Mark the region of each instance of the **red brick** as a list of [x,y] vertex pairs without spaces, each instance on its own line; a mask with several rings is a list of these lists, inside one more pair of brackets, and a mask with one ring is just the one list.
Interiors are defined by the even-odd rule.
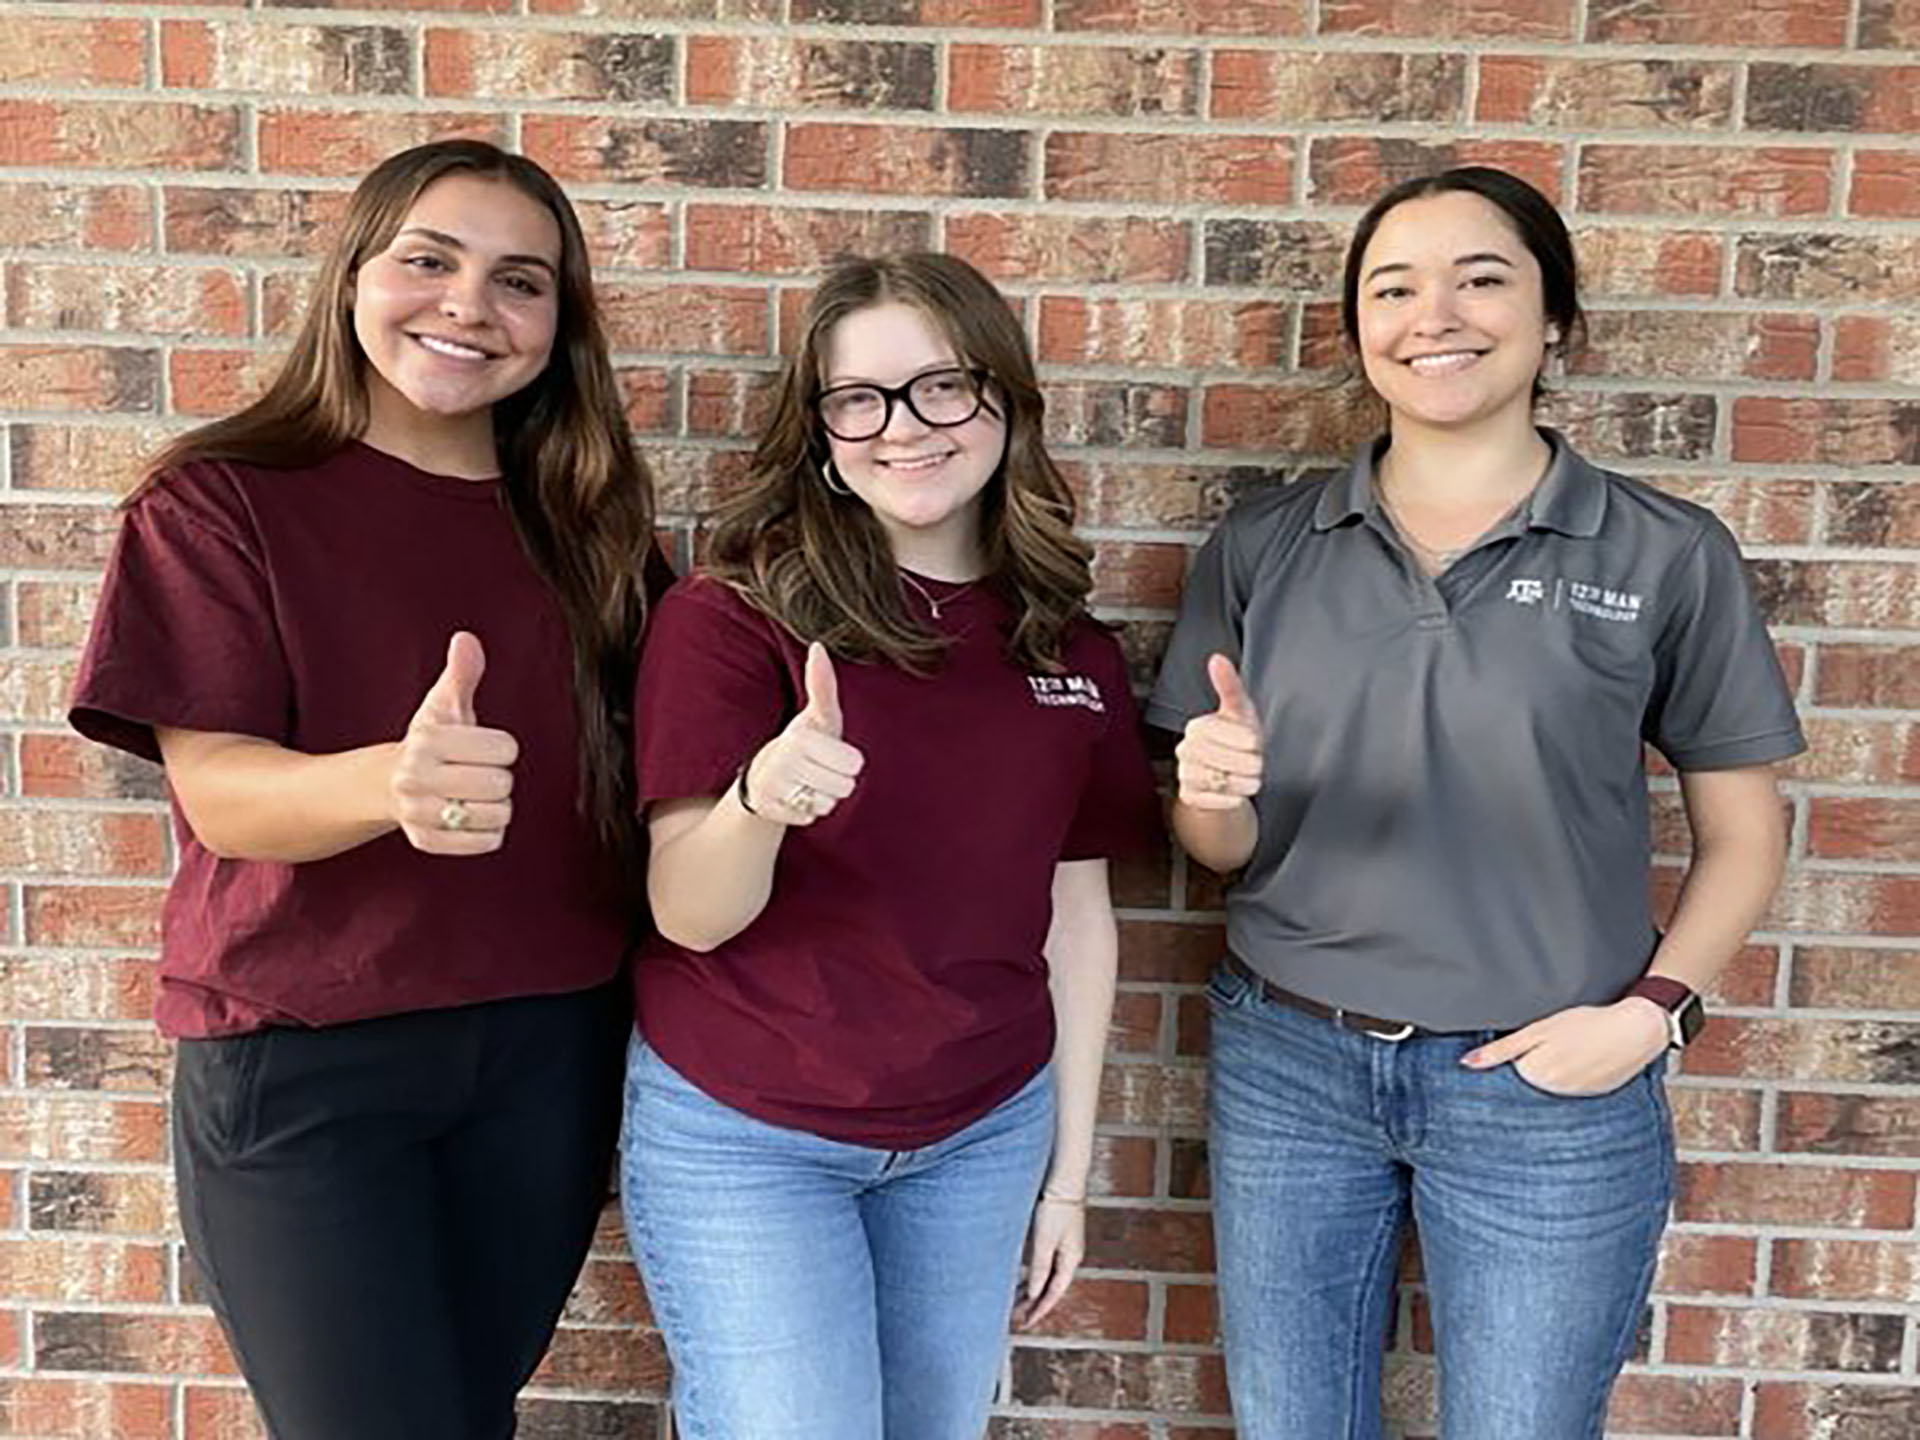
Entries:
[[520,26],[511,30],[431,29],[425,33],[423,55],[425,94],[486,101],[534,99],[623,103],[663,103],[672,101],[676,47],[673,37],[633,33],[543,31]]
[[1573,0],[1434,0],[1414,7],[1395,0],[1321,0],[1320,29],[1323,34],[1349,33],[1416,37],[1567,41],[1573,38]]
[[56,1161],[108,1161],[156,1163],[165,1157],[165,1108],[156,1101],[110,1100],[86,1096],[36,1094],[0,1096],[0,1156],[9,1159]]
[[643,434],[672,434],[679,426],[678,383],[676,374],[658,366],[618,365],[615,370],[616,383],[622,398],[623,414],[631,428]]
[[1855,150],[1853,174],[1848,200],[1848,213],[1862,217],[1911,218],[1920,215],[1920,153],[1863,149]]
[[0,720],[42,725],[64,724],[75,668],[70,660],[50,660],[38,658],[0,657]]
[[1015,1346],[1011,1362],[1011,1399],[1020,1405],[1151,1412],[1156,1415],[1189,1413],[1224,1414],[1227,1407],[1224,1375],[1219,1357],[1136,1353],[1083,1349],[1043,1349],[1023,1344]]
[[1215,1291],[1212,1285],[1169,1284],[1166,1288],[1164,1327],[1164,1340],[1170,1344],[1189,1345],[1217,1345],[1219,1341],[1218,1317]]
[[1046,439],[1051,446],[1074,446],[1167,448],[1182,445],[1187,427],[1188,393],[1178,386],[1102,381],[1066,382],[1046,384]]
[[117,948],[123,946],[151,946],[157,941],[159,909],[163,891],[155,886],[28,886],[23,895],[29,944],[41,946]]
[[1341,391],[1320,382],[1267,385],[1229,384],[1207,386],[1202,413],[1202,443],[1211,447],[1301,455],[1343,456],[1373,429],[1369,415],[1347,402]]
[[1132,1125],[1173,1125],[1199,1129],[1204,1120],[1204,1074],[1198,1067],[1185,1064],[1160,1065],[1140,1062],[1110,1063],[1103,1072],[1101,1114],[1104,1123]]
[[109,1371],[156,1374],[232,1375],[237,1369],[212,1315],[148,1314],[42,1311],[35,1316],[34,1368],[46,1371]]
[[33,1231],[153,1237],[163,1237],[174,1223],[176,1207],[168,1172],[161,1168],[138,1171],[94,1171],[36,1166],[28,1178],[28,1220]]
[[1758,1091],[1674,1086],[1668,1093],[1677,1139],[1683,1149],[1714,1151],[1756,1151],[1760,1145],[1760,1103]]
[[568,1328],[558,1331],[533,1380],[534,1385],[603,1389],[609,1375],[619,1375],[624,1389],[657,1395],[664,1392],[667,1368],[664,1343],[656,1332],[625,1328],[586,1330]]
[[166,857],[164,822],[156,815],[9,807],[0,811],[0,871],[52,877],[165,877]]
[[1045,296],[1040,303],[1039,358],[1045,363],[1123,365],[1146,367],[1273,369],[1284,364],[1291,337],[1291,306],[1267,301],[1242,301],[1087,299],[1075,296]]
[[177,349],[169,356],[169,385],[175,411],[183,415],[209,416],[229,414],[258,397],[278,372],[285,358],[282,350],[241,350]]
[[1840,1019],[1768,1018],[1718,1015],[1687,1050],[1686,1067],[1689,1076],[1736,1076],[1765,1079],[1884,1083],[1903,1083],[1911,1080],[1901,1046],[1911,1046],[1920,1030],[1920,1022]]
[[776,34],[756,37],[694,36],[687,41],[686,91],[688,103],[707,105],[753,105],[798,110],[815,107],[860,110],[932,110],[937,82],[936,54],[932,45],[889,41],[790,39]]
[[1651,296],[1702,297],[1720,294],[1726,242],[1722,236],[1710,232],[1583,225],[1575,230],[1583,289],[1589,300]]
[[[797,23],[813,22],[953,28],[976,27],[1003,28],[1032,28],[1041,23],[1040,0],[792,0],[790,18]],[[774,14],[759,18],[777,18],[777,0],[745,0],[748,9],[774,3]],[[729,10],[741,8],[730,4]]]
[[142,1021],[151,1016],[155,993],[155,973],[152,961],[67,957],[53,959],[0,956],[0,1011],[13,1021],[53,1020]]
[[1094,1420],[1082,1422],[1064,1419],[1002,1415],[990,1420],[985,1440],[1155,1440],[1154,1431],[1145,1425]]
[[1295,144],[1280,136],[1139,134],[1057,131],[1046,136],[1044,192],[1049,199],[1071,201],[1115,201],[1250,206],[1287,204],[1291,197]]
[[[1914,651],[1909,647],[1824,642],[1820,647],[1815,689],[1815,703],[1822,706],[1901,709],[1920,709],[1920,667],[1914,664]],[[1920,992],[1916,992],[1916,1002],[1920,1004]]]
[[1842,132],[1911,133],[1920,129],[1920,102],[1914,93],[1920,85],[1920,66],[1855,66],[1824,64],[1799,65],[1757,62],[1750,66],[1746,104],[1746,127],[1750,130],[1778,130],[1808,132]]
[[1665,1358],[1676,1363],[1747,1368],[1887,1372],[1897,1370],[1905,1322],[1892,1315],[1854,1315],[1670,1306],[1668,1312]]
[[956,113],[977,112],[1000,115],[1041,115],[1192,116],[1199,104],[1200,54],[1188,50],[963,44],[949,48],[947,106]]
[[1383,191],[1399,182],[1456,166],[1474,164],[1489,165],[1515,173],[1556,201],[1560,198],[1563,151],[1557,144],[1522,140],[1469,140],[1454,142],[1316,136],[1311,147],[1309,190],[1316,204],[1364,207]]
[[1682,1164],[1675,1217],[1682,1222],[1734,1225],[1785,1225],[1904,1230],[1913,1224],[1915,1176],[1911,1174],[1880,1170],[1845,1170],[1819,1166],[1719,1162]]
[[1809,481],[1731,476],[1661,474],[1641,477],[1665,491],[1709,508],[1726,523],[1743,545],[1782,545],[1807,543],[1811,539],[1818,484]]
[[1780,1151],[1842,1155],[1868,1155],[1920,1160],[1920,1098],[1882,1095],[1850,1095],[1823,1093],[1788,1093],[1781,1096],[1776,1144]]
[[1109,1034],[1109,1048],[1112,1053],[1152,1056],[1158,1052],[1165,1003],[1159,994],[1132,990],[1123,990],[1117,995]]
[[1094,605],[1129,605],[1172,610],[1178,605],[1188,553],[1183,545],[1164,543],[1135,543],[1105,540],[1097,542],[1093,565]]
[[146,460],[159,449],[168,431],[153,424],[111,425],[16,424],[12,428],[12,484],[18,490],[53,490],[98,492],[116,496],[128,490],[144,470]]
[[170,1080],[173,1044],[143,1023],[131,1026],[73,1025],[37,1025],[25,1027],[23,1051],[24,1083],[33,1089],[157,1094],[165,1090]]
[[590,1260],[584,1266],[565,1310],[564,1321],[572,1324],[637,1326],[653,1324],[652,1315],[638,1271],[630,1256],[624,1255]]
[[1809,462],[1848,466],[1920,463],[1920,400],[1826,400],[1747,396],[1734,401],[1733,459],[1740,461],[1775,464]]
[[62,582],[21,580],[16,587],[15,621],[18,643],[25,647],[45,649],[76,648],[85,642],[93,609],[98,596],[98,586],[88,582]]
[[1920,49],[1920,0],[1860,0],[1858,43],[1862,49]]
[[143,87],[147,80],[145,24],[138,19],[73,19],[14,14],[0,35],[0,71],[9,85]]
[[1144,1136],[1096,1135],[1088,1188],[1092,1195],[1102,1197],[1143,1198],[1154,1194],[1156,1166],[1156,1146],[1154,1141]]
[[931,218],[926,212],[909,210],[825,209],[689,203],[685,216],[687,269],[812,276],[838,253],[878,254],[927,249],[931,241]]
[[105,412],[152,412],[159,404],[159,361],[155,351],[140,348],[81,345],[15,344],[0,346],[0,406],[11,410]]
[[1132,37],[1156,33],[1245,35],[1272,38],[1304,34],[1307,27],[1305,0],[1055,0],[1054,25],[1058,31],[1107,30]]
[[0,247],[16,249],[85,249],[91,251],[134,251],[152,248],[154,233],[150,192],[136,185],[76,185],[44,182],[0,180]]
[[20,738],[21,793],[27,797],[56,798],[161,800],[166,796],[159,766],[117,750],[88,742],[75,735],[23,734]]
[[103,1440],[173,1440],[171,1387],[163,1384],[29,1376],[0,1378],[0,1433],[49,1440]]
[[1910,314],[1843,316],[1834,321],[1833,379],[1840,381],[1887,382],[1920,388],[1920,316]]
[[1893,235],[1862,236],[1810,233],[1745,236],[1738,241],[1735,268],[1735,292],[1744,297],[1778,300],[1833,301],[1849,305],[1920,300],[1920,240]]
[[1107,283],[1175,282],[1187,278],[1192,231],[1188,223],[1168,219],[1009,214],[994,211],[950,214],[945,221],[945,247],[998,280]]
[[767,127],[763,122],[650,118],[627,121],[595,116],[527,115],[522,120],[523,151],[562,179],[730,189],[763,187],[767,182]]
[[1662,1295],[1750,1295],[1755,1287],[1759,1241],[1752,1237],[1669,1230],[1663,1238],[1655,1293]]
[[1773,624],[1822,625],[1840,628],[1914,628],[1920,624],[1920,567],[1878,561],[1842,562],[1759,559],[1750,562],[1750,571],[1763,609]]
[[1895,1241],[1863,1241],[1820,1238],[1782,1238],[1774,1241],[1770,1289],[1774,1295],[1830,1302],[1868,1301],[1904,1304],[1920,1303],[1920,1255],[1910,1243]]
[[333,237],[333,228],[345,212],[348,196],[341,191],[169,186],[163,192],[165,246],[170,253],[281,259],[319,257]]
[[1654,1434],[1673,1436],[1729,1436],[1737,1434],[1740,1422],[1742,1384],[1738,1379],[1628,1372],[1622,1376],[1614,1390],[1608,1412],[1608,1434]]
[[270,1440],[247,1390],[238,1386],[217,1387],[195,1384],[185,1389],[183,1440]]
[[394,26],[266,24],[250,21],[163,21],[159,29],[162,83],[169,88],[252,92],[273,95],[396,95],[408,93],[411,82],[411,56],[407,32]]
[[615,350],[690,351],[705,354],[766,354],[770,348],[768,294],[764,288],[657,284],[616,283],[601,285],[598,299],[611,344]]
[[1740,149],[1674,146],[1588,145],[1581,152],[1578,191],[1580,208],[1588,210],[1666,214],[1723,214],[1780,218],[1825,213],[1831,204],[1833,151],[1821,149]]
[[1133,1342],[1146,1340],[1150,1288],[1139,1281],[1085,1277],[1077,1279],[1060,1306],[1031,1335],[1037,1338],[1057,1338]]
[[1810,380],[1816,375],[1821,331],[1817,318],[1801,315],[1608,310],[1590,312],[1587,336],[1570,358],[1570,373],[1653,379],[1719,379],[1737,375],[1755,379]]
[[0,1289],[11,1298],[46,1303],[100,1302],[126,1304],[157,1304],[165,1300],[166,1254],[164,1246],[56,1236],[0,1237]]
[[0,97],[0,166],[191,170],[236,169],[242,162],[241,115],[236,107],[162,102],[54,101]]
[[1728,6],[1721,0],[1591,0],[1586,39],[1606,43],[1640,43],[1758,47],[1781,46],[1840,46],[1846,44],[1849,0],[1747,0],[1739,6]]
[[1577,60],[1541,57],[1486,56],[1481,60],[1476,119],[1482,123],[1520,124],[1582,130],[1628,129],[1717,130],[1727,128],[1732,121],[1735,67],[1727,63],[1690,60],[1650,59]]
[[1773,1003],[1780,963],[1780,948],[1771,944],[1749,944],[1741,949],[1706,988],[1704,993],[1710,1006],[1770,1007]]
[[1793,778],[1811,778],[1830,783],[1873,784],[1920,780],[1920,726],[1904,720],[1853,720],[1814,714],[1801,718],[1809,745],[1808,753],[1787,763],[1786,773]]
[[1809,801],[1808,853],[1813,856],[1911,862],[1920,861],[1920,801],[1816,796]]
[[1908,1440],[1920,1430],[1920,1391],[1907,1386],[1800,1383],[1766,1380],[1755,1386],[1754,1435],[1762,1440]]
[[16,262],[5,271],[8,323],[25,329],[111,331],[124,337],[136,333],[170,336],[237,336],[246,333],[247,303],[243,280],[229,270],[152,266],[117,266]]
[[118,529],[118,516],[114,511],[96,504],[35,503],[8,507],[7,527],[0,531],[0,565],[37,569],[96,569],[105,561]]
[[800,190],[842,190],[883,194],[921,194],[976,198],[1025,196],[1030,190],[1032,164],[1030,135],[1014,130],[932,128],[901,125],[880,126],[806,122],[790,124],[787,134],[783,177],[788,187]]
[[502,144],[502,123],[497,116],[448,112],[415,113],[374,111],[299,110],[288,108],[262,108],[259,120],[259,167],[262,172],[325,176],[358,177],[392,153],[428,142],[456,138],[474,138]]
[[1249,120],[1282,124],[1320,124],[1361,121],[1454,123],[1464,118],[1465,64],[1460,56],[1380,54],[1343,51],[1284,53],[1265,50],[1222,50],[1213,52],[1209,112],[1214,119]]

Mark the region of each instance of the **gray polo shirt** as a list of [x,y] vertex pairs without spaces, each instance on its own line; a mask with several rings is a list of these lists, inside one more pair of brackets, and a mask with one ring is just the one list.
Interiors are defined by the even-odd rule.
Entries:
[[1228,899],[1228,939],[1235,953],[1278,984],[1325,1002],[1441,1029],[1517,1026],[1569,1005],[1612,1001],[1643,971],[1656,940],[1649,904],[1649,828],[1642,741],[1650,742],[1680,770],[1711,770],[1780,760],[1805,748],[1788,691],[1728,530],[1708,510],[1586,463],[1550,430],[1553,461],[1529,502],[1435,581],[1403,552],[1373,493],[1374,443],[1363,447],[1344,476],[1268,490],[1235,507],[1197,557],[1147,719],[1172,731],[1217,706],[1204,667],[1215,650],[1235,659],[1262,718],[1266,746],[1257,849]]

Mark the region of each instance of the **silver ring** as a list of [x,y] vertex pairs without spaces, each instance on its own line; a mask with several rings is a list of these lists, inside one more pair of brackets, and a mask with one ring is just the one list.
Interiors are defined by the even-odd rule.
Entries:
[[802,783],[796,785],[789,793],[786,802],[789,808],[801,813],[811,815],[816,810],[817,794],[811,786]]
[[457,799],[448,799],[438,811],[439,822],[442,828],[451,831],[460,831],[467,827],[470,817],[468,808],[464,801]]

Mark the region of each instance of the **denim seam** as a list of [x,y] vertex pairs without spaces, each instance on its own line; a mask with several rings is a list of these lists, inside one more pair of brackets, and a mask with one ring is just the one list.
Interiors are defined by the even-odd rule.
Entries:
[[1377,1234],[1363,1274],[1351,1330],[1351,1344],[1348,1366],[1350,1380],[1343,1440],[1369,1440],[1356,1429],[1362,1408],[1360,1378],[1369,1372],[1362,1358],[1373,1349],[1382,1349],[1385,1343],[1385,1334],[1373,1334],[1370,1347],[1364,1324],[1368,1308],[1378,1292],[1378,1283],[1393,1242],[1402,1231],[1403,1223],[1394,1213],[1387,1213]]

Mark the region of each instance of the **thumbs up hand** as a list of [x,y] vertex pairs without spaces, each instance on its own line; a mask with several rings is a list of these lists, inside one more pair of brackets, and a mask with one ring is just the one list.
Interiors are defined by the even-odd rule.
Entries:
[[843,718],[831,655],[820,642],[810,644],[804,669],[805,705],[776,737],[761,748],[749,764],[740,786],[740,796],[751,813],[786,826],[806,826],[832,812],[838,803],[852,794],[864,764],[864,754],[843,740]]
[[475,695],[485,669],[484,649],[476,636],[462,630],[451,637],[445,666],[416,709],[396,755],[389,786],[393,817],[412,846],[426,853],[454,856],[490,853],[501,847],[511,815],[512,767],[518,755],[518,743],[510,733],[476,724]]
[[1208,676],[1220,703],[1214,711],[1189,721],[1175,750],[1179,802],[1200,810],[1222,811],[1236,809],[1259,792],[1264,768],[1260,719],[1234,664],[1225,655],[1213,654],[1207,663]]

